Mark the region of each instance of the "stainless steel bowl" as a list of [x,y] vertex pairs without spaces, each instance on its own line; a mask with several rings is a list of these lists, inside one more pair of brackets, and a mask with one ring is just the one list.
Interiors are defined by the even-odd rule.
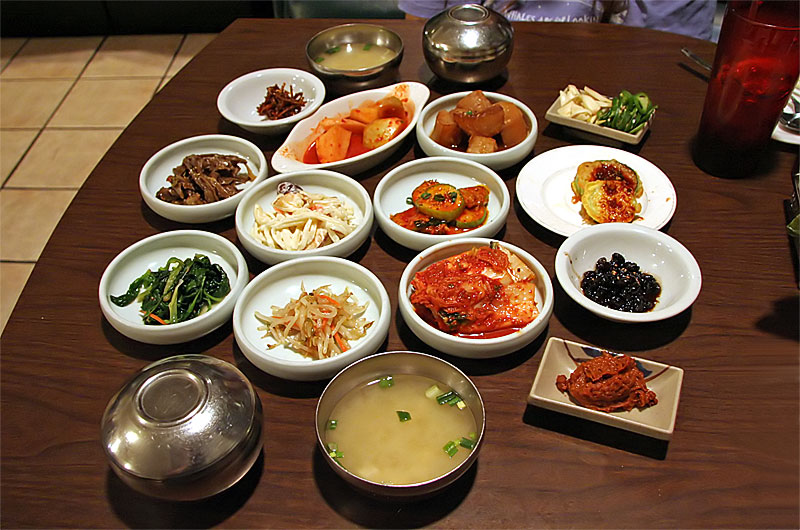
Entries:
[[210,496],[225,490],[243,477],[256,461],[261,450],[262,416],[261,402],[250,383],[236,367],[224,361],[204,355],[180,355],[161,360],[146,367],[126,383],[108,404],[102,420],[101,439],[112,468],[122,481],[141,493],[173,500],[194,500]]
[[[358,91],[389,85],[397,81],[399,65],[402,61],[404,49],[403,42],[399,35],[385,27],[369,24],[354,23],[336,26],[322,31],[310,39],[306,46],[306,59],[314,74],[322,80],[328,92],[334,95],[343,95]],[[395,52],[395,56],[382,64],[373,67],[349,70],[330,68],[315,60],[329,50],[349,43],[360,43],[384,46]]]
[[477,83],[489,80],[502,73],[512,55],[514,35],[512,26],[507,19],[498,13],[484,6],[475,4],[467,4],[452,7],[430,18],[424,26],[423,35],[423,52],[427,64],[436,75],[446,80],[461,83]]
[[[416,499],[429,496],[450,485],[463,475],[476,461],[483,442],[485,427],[485,411],[482,399],[473,382],[454,365],[428,354],[401,351],[376,354],[362,359],[350,365],[333,378],[323,392],[318,402],[316,412],[316,431],[319,448],[334,472],[349,484],[364,492],[378,497]],[[387,375],[408,374],[425,376],[445,384],[457,392],[467,405],[474,417],[478,435],[475,446],[465,461],[447,473],[425,482],[407,485],[382,484],[365,479],[352,473],[337,463],[328,453],[323,436],[332,411],[345,394],[365,383]]]

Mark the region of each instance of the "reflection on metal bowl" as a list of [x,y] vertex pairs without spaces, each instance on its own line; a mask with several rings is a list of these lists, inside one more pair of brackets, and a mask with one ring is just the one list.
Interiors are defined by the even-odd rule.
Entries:
[[489,80],[502,73],[511,57],[513,49],[513,28],[506,18],[492,10],[477,4],[455,6],[429,19],[423,29],[423,52],[427,64],[436,75],[446,80],[459,83],[477,83]]
[[[322,31],[310,39],[306,46],[306,58],[311,69],[324,83],[329,93],[338,96],[373,88],[389,85],[398,81],[398,69],[403,57],[404,48],[402,40],[398,34],[382,26],[367,24],[354,23],[336,26]],[[356,43],[372,46],[382,46],[395,53],[391,58],[380,64],[361,68],[347,69],[332,68],[319,62],[319,58],[342,46]]]
[[215,495],[239,481],[255,463],[262,448],[262,404],[251,384],[239,370],[229,363],[209,356],[192,354],[170,357],[149,365],[131,379],[109,402],[102,420],[101,441],[113,470],[122,481],[135,490],[148,495],[173,500],[195,500]]

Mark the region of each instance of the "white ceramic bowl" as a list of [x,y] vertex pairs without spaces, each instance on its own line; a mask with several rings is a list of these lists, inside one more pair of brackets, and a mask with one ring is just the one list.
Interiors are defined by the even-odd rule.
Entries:
[[485,165],[495,170],[504,169],[520,162],[531,153],[538,135],[538,125],[536,117],[530,108],[518,100],[502,94],[491,92],[483,92],[491,102],[505,101],[514,104],[523,112],[531,127],[530,133],[523,142],[508,149],[494,153],[476,154],[463,152],[448,148],[437,143],[431,138],[438,112],[442,110],[451,110],[456,107],[457,102],[470,93],[465,91],[440,97],[427,105],[422,111],[416,133],[418,142],[423,151],[430,156],[450,156],[474,161]]
[[[259,134],[275,135],[285,133],[296,123],[314,113],[323,103],[325,96],[325,88],[321,80],[312,74],[303,70],[287,68],[273,68],[248,73],[232,81],[222,89],[217,99],[217,107],[221,115],[229,121],[248,131]],[[280,86],[285,83],[285,90],[293,89],[294,93],[302,92],[307,104],[296,115],[276,120],[265,120],[257,111],[257,107],[264,101],[267,88],[276,84]]]
[[[249,189],[266,178],[268,171],[267,160],[260,148],[248,141],[234,136],[222,135],[204,135],[184,139],[169,145],[160,150],[147,161],[140,172],[139,186],[142,197],[147,205],[155,212],[165,218],[182,223],[205,223],[219,220],[233,215],[237,206]],[[173,169],[180,166],[185,156],[193,154],[216,154],[237,155],[247,160],[251,171],[256,177],[253,181],[243,184],[240,192],[226,199],[209,204],[193,205],[172,204],[156,198],[156,193],[162,188],[170,185],[166,178],[173,174]],[[246,173],[246,169],[242,167],[242,171]]]
[[[156,234],[131,245],[112,260],[103,273],[99,286],[99,300],[102,312],[111,325],[118,331],[131,339],[150,344],[177,344],[198,338],[212,332],[230,319],[237,299],[249,281],[249,271],[243,256],[236,246],[223,237],[209,232],[192,230],[179,230]],[[154,270],[164,266],[171,257],[183,259],[192,257],[198,253],[208,256],[212,262],[220,265],[225,271],[229,279],[231,290],[223,300],[215,305],[206,313],[185,322],[161,326],[145,325],[142,321],[139,302],[135,301],[124,307],[117,307],[108,297],[121,295],[127,291],[131,283],[149,269]]]
[[[580,305],[599,316],[617,322],[652,322],[672,317],[682,312],[692,304],[700,292],[702,281],[700,268],[691,253],[678,241],[655,229],[627,224],[615,223],[590,226],[577,232],[566,239],[557,252],[555,262],[556,275],[565,292]],[[661,285],[662,292],[653,310],[645,313],[632,313],[611,309],[594,302],[584,295],[580,287],[580,282],[584,273],[595,268],[596,261],[602,257],[610,259],[613,252],[621,253],[626,260],[637,263],[643,272],[651,273]]]
[[[278,172],[283,173],[313,169],[334,169],[352,175],[368,170],[389,157],[412,131],[430,94],[429,89],[423,84],[416,82],[404,82],[386,87],[359,92],[336,99],[322,106],[314,115],[299,122],[292,130],[283,144],[274,154],[271,160],[273,168]],[[303,154],[315,139],[314,130],[323,118],[333,118],[348,114],[350,110],[359,106],[366,101],[376,101],[391,95],[396,96],[413,107],[413,115],[408,125],[396,138],[377,148],[357,156],[334,162],[315,164],[302,163]]]
[[[353,362],[378,350],[387,337],[392,311],[388,295],[381,281],[365,267],[338,257],[326,257],[318,256],[294,260],[273,266],[258,275],[245,289],[234,310],[233,317],[234,334],[238,345],[250,362],[260,369],[272,375],[289,380],[308,381],[329,378]],[[261,324],[254,316],[256,311],[270,315],[272,306],[284,307],[291,299],[300,297],[302,285],[309,292],[323,285],[330,285],[332,292],[341,293],[347,286],[360,304],[369,303],[363,317],[374,322],[364,337],[351,343],[352,347],[348,351],[327,359],[313,360],[305,357],[284,346],[267,347],[275,341],[263,338],[265,333],[257,329]]]
[[[472,237],[489,237],[495,235],[503,226],[507,218],[510,207],[510,196],[506,185],[496,173],[482,164],[463,159],[447,157],[430,157],[409,162],[395,168],[382,178],[376,188],[373,201],[376,218],[379,226],[391,239],[402,245],[415,250],[421,250],[439,242]],[[486,185],[490,191],[487,221],[482,226],[470,231],[452,235],[434,235],[417,232],[404,228],[392,221],[390,216],[410,208],[406,201],[414,189],[425,180],[434,180],[460,188],[482,184]]]
[[474,247],[489,245],[493,240],[485,238],[467,238],[436,244],[423,251],[408,264],[401,277],[398,296],[399,309],[406,323],[414,334],[428,345],[445,353],[464,358],[489,358],[501,356],[521,349],[537,338],[545,329],[553,310],[554,296],[553,287],[546,269],[535,257],[518,247],[501,241],[496,242],[524,261],[536,275],[536,290],[535,299],[540,313],[534,320],[522,329],[511,334],[493,338],[481,339],[460,337],[446,333],[427,323],[418,315],[410,301],[411,282],[415,274],[433,263],[469,250]]
[[[373,223],[373,206],[368,193],[360,183],[345,175],[328,170],[311,170],[300,172],[273,176],[255,187],[241,202],[236,212],[236,230],[238,239],[249,253],[264,263],[273,264],[302,257],[321,256],[331,256],[346,257],[358,249],[369,236]],[[258,203],[264,211],[273,212],[272,204],[278,194],[277,187],[282,182],[291,182],[300,186],[308,193],[320,193],[338,198],[353,208],[357,228],[338,242],[312,250],[294,251],[271,248],[263,244],[250,234],[254,223],[254,208]]]

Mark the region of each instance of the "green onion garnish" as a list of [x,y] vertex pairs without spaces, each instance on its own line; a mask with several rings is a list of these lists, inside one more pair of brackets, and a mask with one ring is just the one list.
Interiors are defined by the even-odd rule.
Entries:
[[472,440],[468,438],[464,437],[462,437],[458,444],[465,448],[471,450],[475,447],[475,442]]
[[446,403],[451,406],[455,406],[458,403],[462,401],[460,397],[456,394],[450,398]]
[[439,395],[436,399],[437,401],[440,405],[448,402],[450,398],[457,394],[453,391],[449,391]]
[[334,442],[329,442],[327,445],[329,452],[336,452],[338,449],[338,444]]
[[338,420],[329,420],[328,423],[328,429],[331,430],[335,430],[337,426],[338,422]]
[[406,200],[406,204],[410,204],[409,205],[413,204],[413,200],[412,197],[407,197]]
[[368,51],[370,48],[371,50],[372,44],[370,43],[368,43],[364,45],[363,49],[364,51]]
[[475,432],[471,432],[468,436],[469,438],[473,440],[477,440],[477,433]]
[[325,51],[325,53],[329,54],[333,54],[338,52],[339,50],[340,52],[340,48],[338,46],[336,47],[332,47]]
[[429,192],[425,192],[420,195],[420,197],[423,199],[428,199],[432,196],[431,195]]
[[458,452],[458,449],[455,441],[449,441],[448,443],[443,446],[443,451],[447,453],[451,458]]
[[320,56],[319,58],[318,56],[315,60],[316,63],[320,63],[324,61],[324,58]]
[[379,386],[382,388],[388,388],[394,385],[394,381],[392,376],[386,376],[379,379]]
[[329,454],[332,458],[336,459],[341,458],[343,457],[343,453],[337,450],[333,451],[330,451]]
[[396,411],[398,417],[400,422],[405,422],[410,420],[411,419],[411,415],[409,412],[405,411]]
[[441,391],[439,387],[435,384],[434,384],[426,390],[425,395],[427,398],[431,399],[438,395]]

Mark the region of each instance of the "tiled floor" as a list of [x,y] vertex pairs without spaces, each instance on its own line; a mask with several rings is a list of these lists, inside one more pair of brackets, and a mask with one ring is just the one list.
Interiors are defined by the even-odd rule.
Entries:
[[185,35],[148,35],[47,38],[0,38],[0,212],[0,330],[4,327],[41,252],[60,218],[89,174],[123,130],[160,88],[214,38],[214,34],[189,34]]

